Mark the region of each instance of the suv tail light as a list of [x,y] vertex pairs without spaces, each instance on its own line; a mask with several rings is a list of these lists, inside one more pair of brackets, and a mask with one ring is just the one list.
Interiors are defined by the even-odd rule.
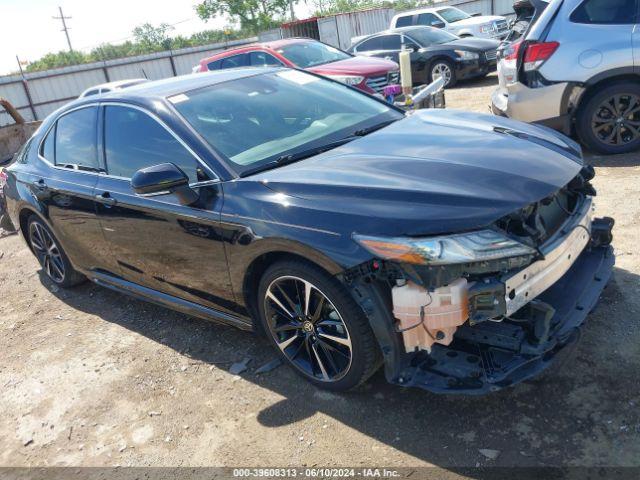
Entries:
[[537,70],[553,55],[560,45],[558,42],[545,42],[543,43],[533,43],[526,46],[523,58],[523,65],[525,73]]
[[504,60],[513,61],[517,61],[520,49],[522,45],[522,41],[520,41],[510,45],[504,50],[503,55]]

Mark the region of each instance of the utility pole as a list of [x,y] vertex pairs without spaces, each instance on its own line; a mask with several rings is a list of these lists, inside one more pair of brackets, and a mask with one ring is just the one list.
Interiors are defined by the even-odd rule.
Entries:
[[60,16],[58,17],[54,16],[53,19],[60,20],[62,21],[63,29],[61,30],[65,33],[68,45],[69,51],[73,53],[73,48],[72,48],[70,39],[68,31],[69,29],[66,24],[66,20],[73,18],[71,17],[65,17],[63,13],[62,9],[59,5],[59,10]]

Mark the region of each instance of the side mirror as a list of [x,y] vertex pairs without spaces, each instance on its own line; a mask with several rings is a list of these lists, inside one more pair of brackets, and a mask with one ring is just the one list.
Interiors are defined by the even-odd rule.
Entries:
[[441,29],[446,27],[446,25],[444,22],[440,21],[433,21],[431,25],[432,27]]
[[165,163],[138,170],[131,179],[131,186],[136,194],[144,196],[158,195],[166,193],[175,193],[182,205],[190,205],[194,203],[198,200],[198,194],[189,187],[189,180],[186,174],[179,168],[171,163]]

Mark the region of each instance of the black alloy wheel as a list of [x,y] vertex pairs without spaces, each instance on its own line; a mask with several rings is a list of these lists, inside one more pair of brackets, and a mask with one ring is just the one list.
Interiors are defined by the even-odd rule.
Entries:
[[68,287],[73,286],[87,279],[72,267],[64,251],[60,246],[54,235],[44,223],[34,215],[30,219],[28,223],[28,240],[33,252],[38,260],[44,272],[51,281],[62,287]]
[[613,154],[626,153],[640,148],[640,85],[633,83],[617,84],[603,89],[587,100],[577,117],[577,128],[579,136],[585,145],[596,152],[606,154]]
[[322,382],[335,382],[346,374],[352,363],[352,345],[349,332],[339,312],[322,291],[308,281],[292,276],[284,276],[273,280],[267,289],[265,304],[270,331],[278,346],[290,362],[307,376]]
[[364,382],[379,366],[379,352],[371,329],[362,311],[339,283],[316,266],[302,262],[292,261],[274,265],[265,272],[260,285],[260,312],[263,326],[269,338],[287,362],[302,376],[320,387],[336,391],[348,390]]

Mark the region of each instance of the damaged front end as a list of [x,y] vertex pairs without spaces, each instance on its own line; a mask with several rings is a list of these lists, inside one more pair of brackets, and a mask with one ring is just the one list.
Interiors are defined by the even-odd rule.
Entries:
[[509,386],[536,375],[544,369],[578,338],[580,327],[595,306],[612,273],[615,258],[611,247],[613,219],[592,219],[594,190],[589,182],[593,177],[593,169],[586,166],[575,179],[555,194],[498,220],[489,230],[425,239],[380,239],[357,236],[357,241],[376,256],[376,260],[345,273],[345,280],[352,285],[353,294],[369,317],[383,353],[387,378],[392,383],[423,388],[435,392],[482,394]]

